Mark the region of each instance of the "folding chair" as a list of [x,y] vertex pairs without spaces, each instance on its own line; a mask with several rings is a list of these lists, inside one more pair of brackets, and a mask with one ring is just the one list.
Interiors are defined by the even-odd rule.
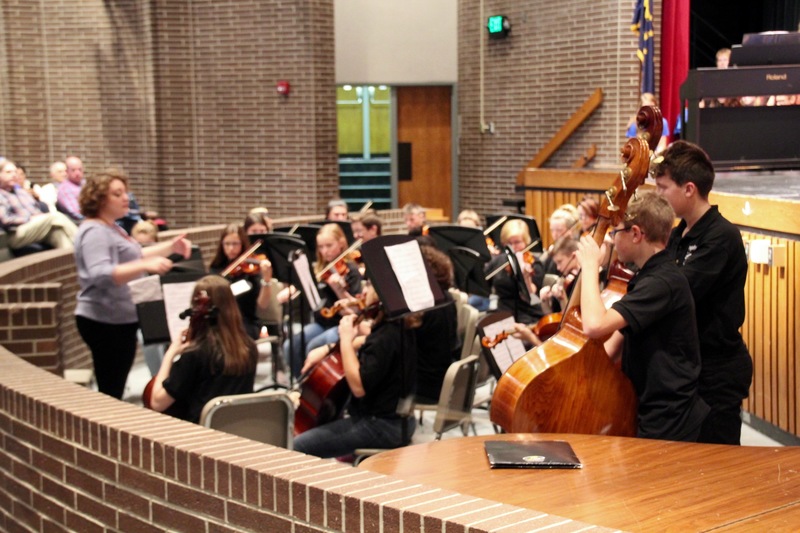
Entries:
[[291,449],[293,440],[294,416],[294,405],[286,392],[278,391],[266,391],[248,394],[220,396],[208,401],[201,412],[200,425],[253,440]]

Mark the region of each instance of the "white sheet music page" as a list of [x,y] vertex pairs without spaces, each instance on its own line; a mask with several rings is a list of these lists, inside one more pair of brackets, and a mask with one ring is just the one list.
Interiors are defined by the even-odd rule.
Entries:
[[292,264],[306,298],[311,309],[315,311],[320,308],[320,297],[317,289],[316,282],[311,276],[308,258],[305,254],[301,254],[296,257]]
[[436,304],[428,281],[428,277],[423,258],[417,241],[409,241],[405,243],[386,247],[385,251],[401,287],[402,293],[410,311],[414,312],[432,307]]
[[[501,373],[505,373],[512,364],[526,353],[525,348],[521,340],[510,335],[505,340],[492,348],[491,351],[499,368]],[[486,337],[493,338],[504,331],[513,329],[515,322],[513,317],[508,317],[488,325],[483,328]]]
[[136,304],[162,300],[163,299],[160,278],[157,274],[145,277],[136,279],[127,283],[130,290],[132,300]]
[[189,325],[189,318],[181,319],[179,316],[182,312],[191,307],[191,300],[196,281],[191,282],[171,283],[166,283],[162,285],[166,317],[171,340],[177,339],[180,335]]

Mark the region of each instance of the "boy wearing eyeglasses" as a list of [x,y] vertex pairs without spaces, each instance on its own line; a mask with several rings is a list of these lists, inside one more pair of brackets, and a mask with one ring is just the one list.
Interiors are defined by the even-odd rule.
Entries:
[[[700,369],[700,349],[691,291],[687,280],[665,251],[674,219],[674,212],[666,200],[652,192],[646,192],[630,203],[623,222],[619,223],[611,233],[620,261],[635,263],[640,270],[629,283],[627,293],[607,310],[601,300],[599,282],[597,276],[582,276],[581,311],[584,334],[594,339],[609,338],[605,345],[609,354],[614,355],[621,349],[621,368],[631,381],[638,396],[637,423],[637,437],[692,442],[696,441],[709,408],[697,392]],[[583,272],[599,272],[602,254],[596,242],[588,235],[580,240],[578,257]]]

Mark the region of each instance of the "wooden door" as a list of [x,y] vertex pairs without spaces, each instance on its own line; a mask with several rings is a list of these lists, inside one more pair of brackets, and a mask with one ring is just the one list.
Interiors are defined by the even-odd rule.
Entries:
[[439,208],[449,221],[451,215],[452,147],[451,116],[451,96],[452,88],[448,86],[397,87],[397,143],[411,143],[411,179],[398,181],[398,195],[399,207],[411,202],[430,208]]

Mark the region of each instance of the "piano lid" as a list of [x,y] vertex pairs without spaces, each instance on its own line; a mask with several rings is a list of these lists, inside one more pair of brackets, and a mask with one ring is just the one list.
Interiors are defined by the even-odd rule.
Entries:
[[733,45],[730,60],[731,65],[742,66],[767,65],[779,65],[800,64],[800,32],[771,31],[768,32],[745,34],[741,45]]

